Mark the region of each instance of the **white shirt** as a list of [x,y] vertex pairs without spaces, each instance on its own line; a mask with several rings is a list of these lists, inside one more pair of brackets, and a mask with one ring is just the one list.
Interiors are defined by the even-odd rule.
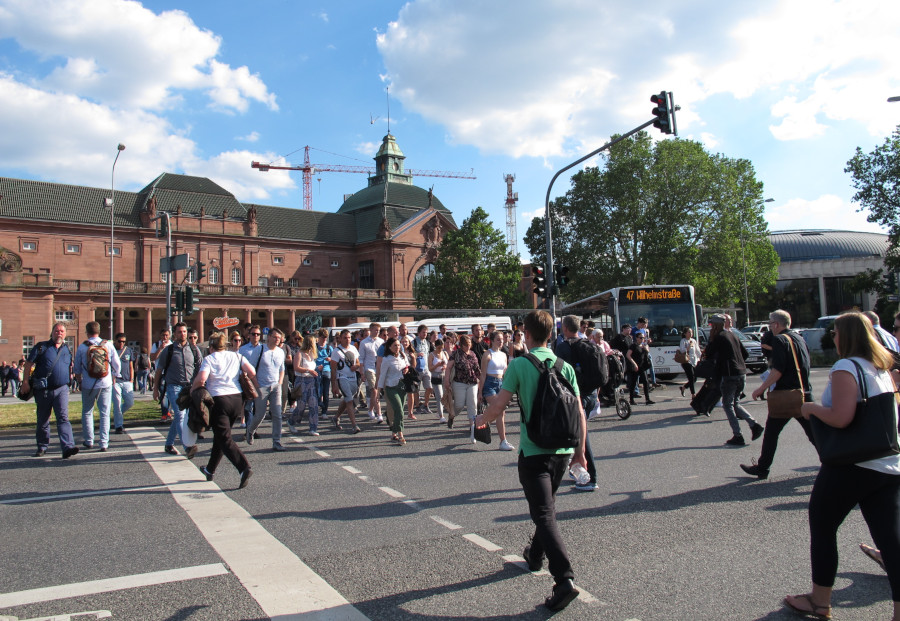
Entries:
[[82,391],[89,391],[93,389],[100,389],[112,386],[113,380],[120,372],[120,360],[112,344],[108,341],[104,341],[98,336],[94,336],[87,340],[93,345],[100,345],[102,341],[104,347],[107,351],[107,357],[109,369],[107,375],[102,378],[93,378],[88,373],[88,363],[87,359],[88,351],[88,346],[82,343],[77,348],[74,361],[74,374],[81,375],[82,379],[81,381]]
[[880,339],[888,350],[900,353],[900,345],[895,337],[881,326],[873,326],[880,336]]
[[200,368],[200,372],[209,372],[206,382],[206,388],[212,397],[238,394],[242,392],[239,381],[239,376],[243,362],[248,360],[241,355],[233,352],[223,350],[214,352],[203,358]]
[[[875,368],[873,364],[861,358],[855,357],[851,359],[841,359],[834,364],[829,375],[829,381],[823,393],[821,402],[824,407],[830,408],[832,404],[831,377],[835,371],[845,371],[851,374],[854,379],[854,383],[857,383],[857,369],[851,360],[855,360],[862,368],[864,378],[866,382],[869,395],[873,396],[894,391],[894,385],[889,372]],[[900,475],[900,455],[895,455],[868,461],[860,462],[854,465],[889,474]],[[857,384],[857,401],[861,401],[861,393]]]
[[356,372],[351,370],[351,366],[360,358],[360,352],[351,344],[345,348],[339,345],[334,348],[331,355],[330,360],[336,362],[337,370],[337,378],[352,379],[356,379]]
[[364,369],[374,371],[376,367],[377,357],[377,351],[384,341],[377,337],[367,337],[360,342],[359,353],[360,361]]
[[378,388],[391,387],[396,387],[402,379],[405,369],[409,366],[406,358],[403,354],[396,358],[392,355],[386,355],[383,359],[377,385]]
[[266,347],[261,356],[260,362],[256,371],[257,375],[257,380],[260,386],[274,386],[279,384],[279,379],[285,368],[285,352],[280,346],[273,349]]

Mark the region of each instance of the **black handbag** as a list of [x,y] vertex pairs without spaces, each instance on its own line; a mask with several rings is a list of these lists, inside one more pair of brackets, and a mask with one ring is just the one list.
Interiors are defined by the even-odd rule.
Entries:
[[708,379],[712,378],[715,368],[715,364],[713,360],[709,359],[704,359],[699,362],[695,368],[695,377],[703,379]]
[[853,419],[847,427],[839,428],[828,425],[813,415],[810,420],[815,445],[822,464],[833,465],[848,465],[888,456],[900,454],[900,441],[898,441],[898,411],[894,392],[889,392],[869,397],[867,384],[861,367],[855,360],[851,360],[856,367],[858,384],[862,399],[857,405]]

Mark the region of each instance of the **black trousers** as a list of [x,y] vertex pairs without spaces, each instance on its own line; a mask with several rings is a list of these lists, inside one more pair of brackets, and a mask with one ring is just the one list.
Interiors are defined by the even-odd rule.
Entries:
[[837,531],[851,510],[858,504],[877,548],[881,551],[892,592],[892,600],[900,603],[900,475],[887,474],[855,465],[843,466],[822,465],[813,487],[809,504],[810,548],[813,582],[821,586],[833,587],[838,566]]
[[647,370],[637,371],[629,370],[626,374],[628,392],[630,401],[634,403],[634,391],[639,379],[643,385],[643,389],[645,398],[648,402],[650,400],[649,389],[649,380]]
[[531,555],[535,558],[548,557],[549,571],[557,582],[567,578],[574,578],[574,574],[556,522],[555,495],[569,463],[571,455],[538,455],[526,457],[520,452],[518,459],[519,480],[523,488],[535,530],[531,545]]
[[766,422],[765,429],[762,442],[761,453],[757,463],[763,470],[769,470],[773,462],[777,448],[779,436],[782,431],[791,420],[796,420],[803,428],[810,442],[814,444],[811,428],[809,421],[803,418],[791,419],[793,418],[773,418],[769,417]]
[[242,396],[238,394],[212,397],[214,404],[210,416],[210,423],[214,436],[213,444],[207,467],[207,472],[214,473],[223,455],[231,462],[240,473],[250,467],[249,462],[232,438],[231,429],[235,421],[242,411],[243,407]]
[[691,395],[695,395],[695,380],[694,367],[688,363],[681,363],[681,366],[685,373],[687,379],[686,383],[689,389]]

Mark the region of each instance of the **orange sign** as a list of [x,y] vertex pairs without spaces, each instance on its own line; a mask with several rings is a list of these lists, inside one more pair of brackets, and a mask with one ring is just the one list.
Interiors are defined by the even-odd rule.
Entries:
[[235,326],[239,324],[240,320],[236,317],[231,317],[225,316],[223,317],[218,317],[213,320],[213,326],[218,329],[223,329]]

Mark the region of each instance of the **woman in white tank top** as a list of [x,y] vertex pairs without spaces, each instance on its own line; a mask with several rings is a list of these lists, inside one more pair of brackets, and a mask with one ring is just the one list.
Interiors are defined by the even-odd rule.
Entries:
[[[508,365],[507,355],[501,350],[504,343],[504,334],[499,331],[495,331],[490,334],[490,348],[483,355],[481,362],[481,371],[478,389],[478,393],[488,406],[500,391],[502,384],[502,379]],[[500,438],[499,450],[512,451],[516,448],[506,440],[505,413],[496,420],[497,431]]]

